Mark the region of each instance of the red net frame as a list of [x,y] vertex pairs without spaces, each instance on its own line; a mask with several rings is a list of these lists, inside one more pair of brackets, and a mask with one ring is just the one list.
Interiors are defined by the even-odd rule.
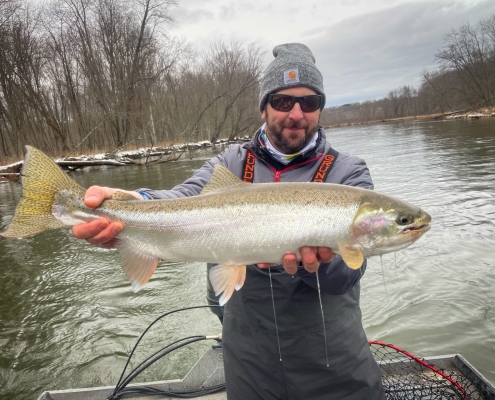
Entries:
[[441,368],[422,358],[414,355],[392,344],[379,341],[368,341],[373,356],[380,365],[382,372],[382,380],[387,400],[418,399],[428,400],[433,399],[457,399],[482,400],[490,399],[494,397],[486,397],[482,388],[479,383],[468,378],[455,368]]

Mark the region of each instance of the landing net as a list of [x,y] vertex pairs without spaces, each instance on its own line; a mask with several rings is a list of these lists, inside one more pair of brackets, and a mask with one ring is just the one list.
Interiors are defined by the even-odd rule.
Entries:
[[393,345],[376,341],[369,341],[371,351],[375,359],[380,365],[382,373],[382,380],[387,399],[415,399],[434,400],[465,399],[474,399],[487,400],[493,397],[484,391],[483,385],[474,376],[470,380],[454,367],[441,368],[420,357],[415,356]]

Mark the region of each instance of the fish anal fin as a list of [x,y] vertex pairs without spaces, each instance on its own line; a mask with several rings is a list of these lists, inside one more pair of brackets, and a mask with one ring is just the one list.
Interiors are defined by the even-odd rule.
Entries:
[[244,284],[246,276],[246,265],[238,265],[225,263],[216,266],[210,269],[209,274],[210,281],[217,296],[221,294],[219,301],[219,304],[223,306],[230,298],[235,290],[239,290]]
[[136,292],[140,290],[149,280],[155,271],[160,260],[157,257],[144,253],[128,243],[122,240],[116,239],[115,242],[115,246],[120,252],[122,267],[130,281],[133,291]]
[[364,257],[361,250],[362,249],[350,247],[339,243],[339,252],[343,259],[346,264],[352,269],[360,269],[364,261]]
[[245,183],[224,166],[219,164],[215,164],[213,172],[209,182],[205,185],[200,194],[206,194],[220,191],[223,189],[246,185]]
[[120,191],[116,191],[118,192],[113,193],[111,197],[111,200],[124,201],[136,201],[138,200],[137,197],[136,197],[131,194]]

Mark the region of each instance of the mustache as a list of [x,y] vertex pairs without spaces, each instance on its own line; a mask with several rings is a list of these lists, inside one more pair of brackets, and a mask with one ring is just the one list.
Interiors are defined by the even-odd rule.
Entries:
[[300,121],[296,122],[288,122],[284,123],[284,127],[289,128],[300,128],[300,129],[309,127],[308,126],[308,124],[304,121]]

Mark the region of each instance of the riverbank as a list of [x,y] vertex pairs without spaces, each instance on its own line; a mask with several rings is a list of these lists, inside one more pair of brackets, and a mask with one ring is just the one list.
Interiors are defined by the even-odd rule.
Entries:
[[325,129],[337,128],[339,127],[354,126],[393,122],[412,120],[439,120],[462,119],[474,120],[484,118],[495,117],[495,108],[493,109],[469,110],[461,110],[443,113],[438,113],[414,116],[384,119],[367,121],[359,121],[325,126]]
[[[192,143],[172,144],[147,148],[143,147],[132,150],[110,152],[87,155],[73,156],[61,158],[55,158],[54,161],[62,168],[68,170],[76,170],[84,167],[110,165],[110,166],[143,165],[176,161],[181,158],[184,153],[189,152],[189,158],[194,158],[194,152],[201,149],[217,146],[224,146],[231,143],[247,141],[251,139],[246,137],[230,141],[226,139],[221,139],[213,143],[209,141],[204,141]],[[23,161],[21,160],[4,166],[0,166],[0,182],[15,181],[19,179]]]
[[[106,152],[89,155],[72,156],[63,158],[56,158],[55,161],[61,167],[68,170],[74,170],[85,167],[94,166],[113,165],[111,166],[138,165],[176,161],[187,151],[191,152],[203,148],[212,147],[217,145],[222,146],[237,142],[247,141],[251,138],[246,137],[230,141],[226,139],[221,139],[214,143],[208,141],[204,141],[192,143],[174,143],[167,145],[160,145],[149,148],[143,147],[132,150],[120,151]],[[460,119],[475,120],[485,118],[491,118],[495,117],[495,107],[494,109],[466,110],[460,110],[451,112],[430,114],[386,119],[367,121],[360,121],[330,125],[324,126],[325,129],[329,129],[350,126],[366,125],[413,120],[456,120]],[[0,183],[5,182],[19,180],[23,161],[20,160],[7,165],[0,166]]]

